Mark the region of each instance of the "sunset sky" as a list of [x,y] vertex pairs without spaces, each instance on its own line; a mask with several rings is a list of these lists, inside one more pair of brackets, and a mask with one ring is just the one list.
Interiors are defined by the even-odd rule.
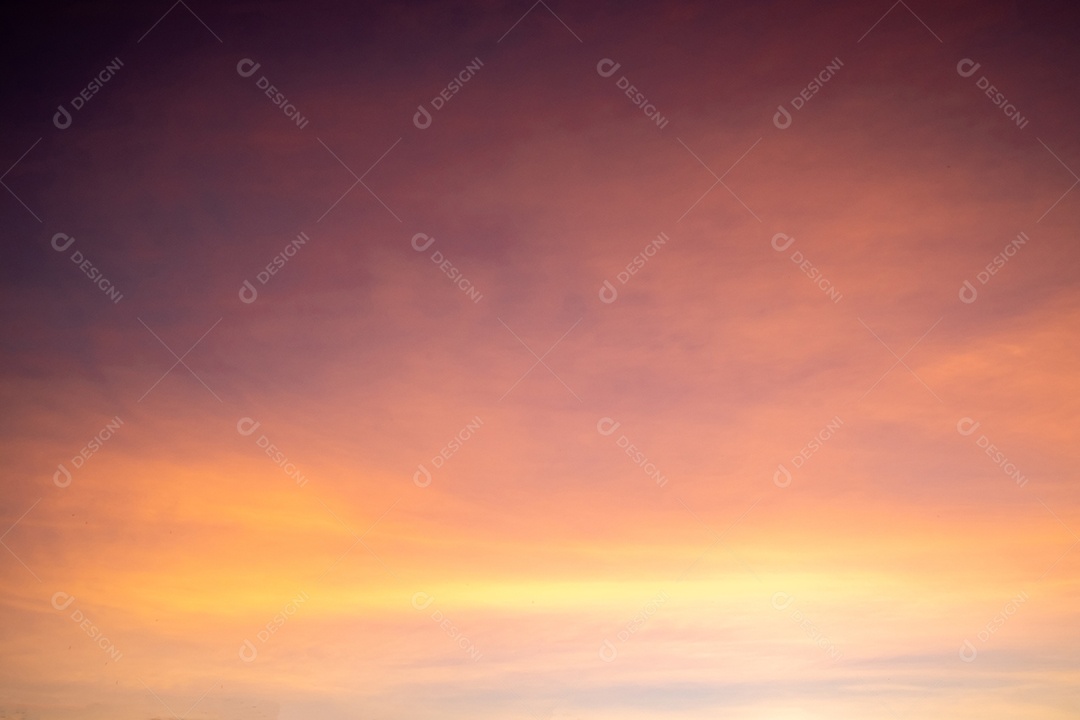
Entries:
[[731,2],[215,3],[73,2],[5,10],[1,206],[4,308],[0,511],[0,719],[390,720],[1005,719],[1062,720],[1080,716],[1080,282],[1079,10],[1068,2]]

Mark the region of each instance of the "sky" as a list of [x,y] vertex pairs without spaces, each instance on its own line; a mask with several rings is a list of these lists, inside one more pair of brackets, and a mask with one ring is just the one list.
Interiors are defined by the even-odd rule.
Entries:
[[1078,483],[1080,150],[1076,8],[1065,2],[732,2],[221,3],[67,2],[3,10],[2,256],[0,572],[0,717],[23,720],[298,719],[767,720],[1077,718],[1080,704],[1080,487]]

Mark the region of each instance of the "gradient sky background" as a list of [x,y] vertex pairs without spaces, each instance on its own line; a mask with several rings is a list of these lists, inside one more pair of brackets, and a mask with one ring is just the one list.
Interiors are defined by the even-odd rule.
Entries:
[[[1076,718],[1080,713],[1080,495],[1078,491],[1080,184],[1079,11],[1067,2],[613,3],[176,3],[69,3],[3,11],[3,302],[0,718],[535,719]],[[412,117],[476,57],[483,66],[421,130]],[[124,66],[59,130],[52,117],[116,57]],[[772,118],[837,57],[843,65],[781,130]],[[265,75],[310,122],[301,130],[255,84]],[[70,259],[79,250],[124,296],[114,304]],[[624,75],[669,121],[660,129],[616,85]],[[264,286],[256,275],[302,231],[310,238]],[[1030,121],[1019,129],[977,85],[984,76]],[[436,249],[483,294],[474,303],[430,259]],[[661,232],[670,239],[623,285],[616,277]],[[835,303],[790,258],[798,250],[842,295]],[[985,284],[977,275],[1022,232],[1029,238]],[[123,423],[80,468],[71,461],[115,417]],[[257,445],[264,435],[308,481],[300,486]],[[481,425],[440,468],[432,460],[469,422]],[[660,486],[619,446],[632,442],[668,481]],[[992,443],[1028,481],[1020,486],[980,444]],[[121,655],[110,657],[78,623],[87,616]],[[840,426],[803,462],[793,461],[830,422]],[[257,634],[288,606],[295,611],[264,643]],[[63,253],[50,244],[58,232],[76,239]],[[239,299],[245,279],[259,289],[254,303]],[[236,68],[246,57],[261,64],[247,79]],[[421,253],[411,243],[418,232],[436,239]],[[614,303],[600,300],[605,280],[619,289]],[[969,78],[956,70],[964,58],[981,64]],[[610,78],[597,72],[604,58],[621,64]],[[959,297],[966,280],[979,291],[974,303]],[[251,436],[237,431],[243,418],[261,423]]]

